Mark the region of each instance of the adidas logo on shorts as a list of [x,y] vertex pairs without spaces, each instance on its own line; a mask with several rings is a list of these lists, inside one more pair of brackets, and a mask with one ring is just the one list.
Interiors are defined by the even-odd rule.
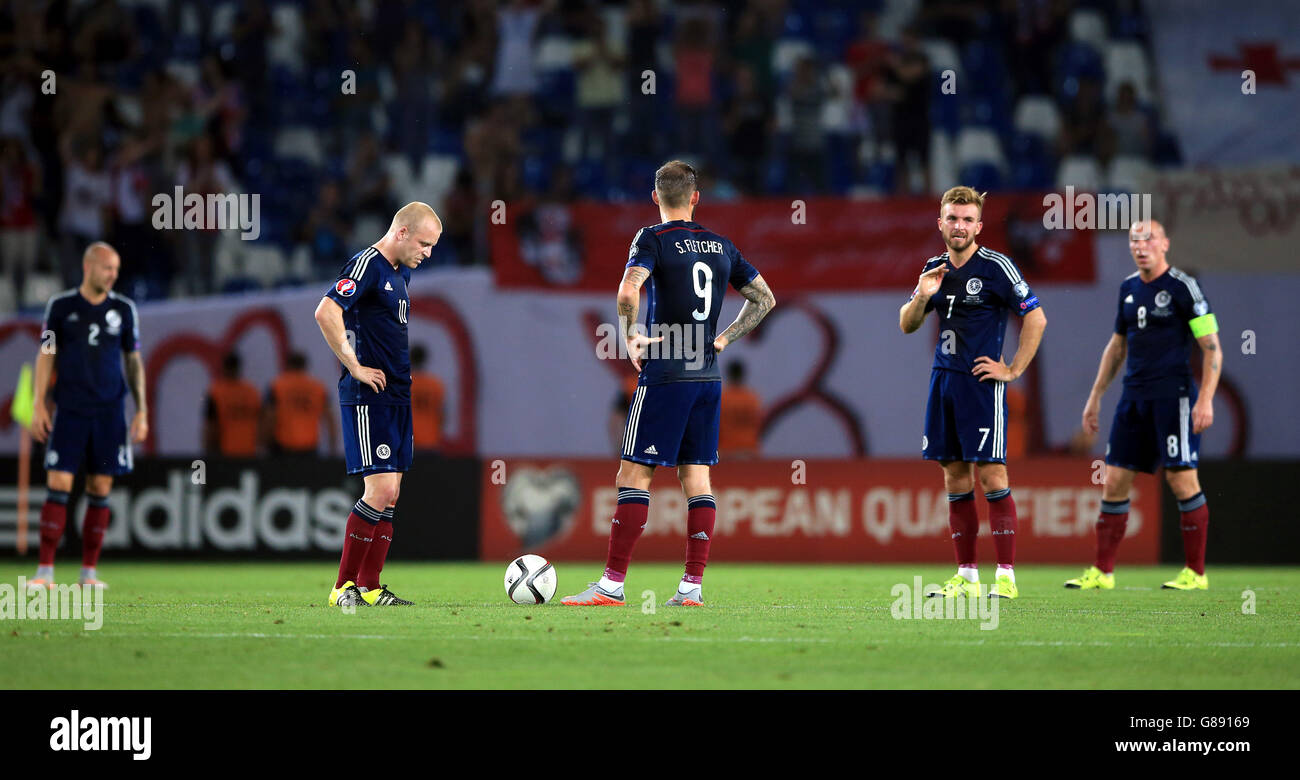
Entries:
[[656,455],[658,454],[657,450],[653,444],[644,450],[644,454]]

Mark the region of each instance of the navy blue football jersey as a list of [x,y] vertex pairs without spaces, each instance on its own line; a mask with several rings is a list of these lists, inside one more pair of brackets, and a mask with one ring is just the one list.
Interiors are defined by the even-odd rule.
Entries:
[[[1040,302],[1011,259],[982,245],[959,269],[952,266],[947,252],[929,259],[924,265],[923,274],[946,263],[950,269],[943,279],[939,291],[927,302],[925,311],[936,311],[940,321],[940,338],[935,351],[934,368],[971,373],[977,358],[984,356],[1001,360],[1008,310],[1022,316],[1040,307]],[[919,288],[914,290],[909,300],[917,295]]]
[[1208,302],[1194,279],[1171,266],[1167,271],[1147,284],[1136,272],[1121,282],[1115,332],[1127,338],[1127,365],[1123,384],[1125,397],[1136,400],[1184,396],[1191,381],[1190,360],[1192,342],[1197,336],[1217,332],[1217,326]]
[[130,299],[110,291],[99,305],[91,304],[76,288],[52,297],[46,307],[42,330],[54,336],[56,380],[54,398],[58,408],[87,413],[99,412],[120,403],[128,391],[122,368],[122,355],[140,350],[140,342],[136,307]]
[[342,307],[345,329],[352,334],[353,347],[361,366],[384,370],[387,383],[383,391],[377,393],[342,368],[338,386],[340,404],[409,404],[411,383],[408,340],[409,298],[407,288],[411,271],[404,266],[395,267],[377,249],[370,247],[355,255],[344,265],[334,285],[326,295]]
[[717,331],[717,324],[727,283],[739,290],[754,280],[758,272],[729,240],[691,221],[677,220],[640,229],[632,240],[627,267],[640,266],[650,271],[647,289],[648,301],[645,324],[649,337],[663,336],[663,342],[649,345],[649,359],[644,360],[639,383],[645,385],[684,381],[721,381],[713,344]]

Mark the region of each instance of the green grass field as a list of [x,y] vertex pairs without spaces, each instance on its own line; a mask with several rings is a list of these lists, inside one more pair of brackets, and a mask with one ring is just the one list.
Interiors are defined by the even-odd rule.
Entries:
[[[1187,688],[1297,688],[1300,680],[1300,568],[1211,568],[1209,592],[1160,591],[1159,583],[1177,573],[1175,566],[1121,568],[1116,591],[1067,592],[1060,583],[1081,568],[1023,566],[1017,575],[1022,598],[1000,604],[997,629],[980,630],[981,620],[898,620],[891,615],[891,588],[920,574],[927,585],[952,575],[948,566],[714,565],[706,578],[706,608],[642,610],[642,590],[655,589],[659,605],[671,594],[681,571],[677,565],[634,564],[627,586],[627,608],[520,607],[507,603],[502,586],[503,565],[391,563],[384,576],[398,594],[419,602],[408,609],[361,609],[350,615],[323,605],[335,570],[332,564],[108,563],[100,571],[111,582],[101,630],[85,631],[80,620],[0,620],[0,688]],[[598,564],[559,563],[560,595],[576,592],[599,573]],[[12,588],[31,566],[10,561],[0,564],[0,583]],[[1243,614],[1243,590],[1254,590],[1256,614]],[[73,561],[58,569],[64,577],[77,571]]]

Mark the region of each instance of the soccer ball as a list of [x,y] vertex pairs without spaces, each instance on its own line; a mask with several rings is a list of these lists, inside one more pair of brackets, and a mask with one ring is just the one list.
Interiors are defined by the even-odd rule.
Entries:
[[510,563],[505,574],[504,583],[507,596],[517,604],[545,604],[554,596],[557,586],[557,575],[553,566],[543,557],[532,554],[525,554]]

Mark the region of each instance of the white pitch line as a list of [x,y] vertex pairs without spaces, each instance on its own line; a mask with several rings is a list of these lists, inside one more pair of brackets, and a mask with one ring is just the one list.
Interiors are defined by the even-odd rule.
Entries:
[[1117,643],[1102,641],[1052,641],[1024,640],[1005,642],[993,638],[974,640],[946,640],[919,638],[912,640],[900,640],[888,638],[855,638],[837,639],[813,637],[756,637],[744,636],[733,638],[675,636],[650,637],[613,635],[587,636],[561,635],[509,636],[471,635],[430,637],[420,636],[349,634],[301,634],[248,632],[212,633],[184,632],[162,633],[108,633],[98,635],[117,637],[228,639],[301,639],[324,640],[356,639],[377,640],[454,641],[581,641],[589,640],[612,641],[719,643],[860,644],[866,646],[885,644],[908,646],[926,645],[979,646],[1155,648],[1159,647],[1268,649],[1300,647],[1300,643],[1248,643],[1226,642],[1170,643]]

